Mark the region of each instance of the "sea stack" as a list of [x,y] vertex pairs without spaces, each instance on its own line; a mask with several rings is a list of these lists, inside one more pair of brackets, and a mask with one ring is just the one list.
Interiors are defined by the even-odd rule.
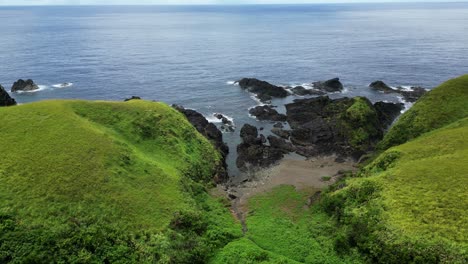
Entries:
[[29,79],[25,81],[22,79],[20,79],[14,83],[11,89],[11,92],[26,91],[32,91],[40,89],[38,88],[40,87],[36,84],[35,84],[33,80]]

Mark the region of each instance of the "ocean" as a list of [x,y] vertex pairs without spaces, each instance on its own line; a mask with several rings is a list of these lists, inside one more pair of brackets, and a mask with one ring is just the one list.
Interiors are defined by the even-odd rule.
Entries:
[[[0,83],[7,89],[19,78],[30,78],[40,85],[41,91],[12,95],[21,103],[60,98],[102,100],[121,100],[135,95],[146,99],[181,105],[197,110],[213,121],[212,113],[221,113],[232,118],[237,126],[236,132],[223,134],[233,153],[228,160],[231,174],[237,173],[234,163],[240,128],[245,122],[268,128],[271,124],[257,121],[248,115],[248,108],[259,104],[233,82],[244,77],[254,77],[280,85],[297,85],[339,77],[346,88],[344,93],[330,95],[334,97],[363,95],[374,101],[382,100],[395,101],[401,100],[393,95],[385,95],[369,90],[368,83],[380,79],[391,85],[422,86],[429,89],[446,80],[468,72],[468,3],[402,3],[396,4],[341,4],[218,6],[98,6],[0,7]],[[275,100],[273,104],[280,106],[298,97],[290,97],[282,100]],[[60,89],[58,84],[67,82],[74,85]]]

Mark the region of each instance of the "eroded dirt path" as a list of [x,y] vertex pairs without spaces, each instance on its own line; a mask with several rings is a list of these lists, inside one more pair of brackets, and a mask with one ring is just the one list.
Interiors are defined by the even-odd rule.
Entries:
[[298,190],[307,190],[313,193],[320,190],[336,181],[336,175],[343,171],[355,171],[355,162],[348,161],[341,163],[336,162],[334,156],[328,157],[320,157],[307,160],[301,159],[284,159],[278,165],[249,175],[248,180],[238,184],[232,185],[227,188],[227,194],[232,199],[232,211],[235,217],[239,219],[243,226],[243,231],[247,233],[247,227],[245,224],[245,218],[248,213],[248,202],[249,198],[261,193],[267,192],[280,185],[292,185]]

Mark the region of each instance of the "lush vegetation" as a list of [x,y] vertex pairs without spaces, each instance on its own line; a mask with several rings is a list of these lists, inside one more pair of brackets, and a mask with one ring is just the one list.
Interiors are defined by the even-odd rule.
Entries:
[[[230,243],[216,255],[214,263],[355,263],[468,263],[468,193],[466,189],[468,165],[468,76],[464,76],[445,83],[420,100],[413,109],[404,114],[382,144],[398,145],[381,153],[358,173],[333,185],[324,192],[320,200],[310,208],[305,205],[313,192],[297,191],[292,187],[282,186],[269,193],[258,195],[250,200],[247,221],[248,231],[244,238]],[[358,125],[372,119],[373,113],[368,111],[364,100],[357,99],[341,116],[347,125],[353,120]]]
[[336,249],[337,237],[340,237],[340,230],[334,225],[334,221],[319,208],[315,207],[310,208],[306,205],[309,197],[317,190],[297,191],[291,186],[280,186],[270,192],[253,197],[249,202],[249,214],[246,222],[248,229],[245,238],[228,244],[216,257],[214,263],[336,263],[361,263],[362,261],[359,255],[351,250],[347,252],[340,252]]
[[[302,263],[468,263],[468,193],[466,189],[468,164],[468,75],[446,82],[425,96],[395,124],[380,145],[382,151],[357,173],[347,177],[331,186],[318,197],[315,189],[297,191],[293,186],[280,186],[267,193],[258,194],[249,200],[245,235],[229,211],[227,201],[209,194],[210,183],[220,158],[210,143],[195,130],[180,113],[163,104],[136,100],[125,103],[70,101],[50,101],[0,109],[0,130],[2,161],[0,165],[0,262],[25,263]],[[378,116],[365,98],[355,98],[326,111],[341,113],[338,120],[344,131],[355,133],[351,137],[357,149],[371,145],[381,132],[375,129]]]
[[463,118],[468,116],[468,74],[463,76],[450,80],[442,84],[428,93],[415,103],[415,105],[401,117],[385,136],[379,145],[380,149],[385,150],[393,146],[399,145],[404,143],[434,129],[442,127]]
[[406,144],[390,149],[383,153],[362,171],[360,177],[347,180],[344,188],[330,191],[325,197],[321,205],[337,222],[346,233],[342,248],[357,248],[373,262],[388,263],[465,263],[468,259],[468,194],[466,190],[466,171],[468,171],[468,119],[463,119],[445,128],[432,132]]
[[198,263],[205,262],[215,249],[240,236],[240,227],[233,219],[223,203],[208,195],[205,188],[212,179],[219,156],[208,141],[199,134],[180,113],[163,104],[141,101],[132,101],[124,103],[71,101],[49,101],[0,109],[0,130],[2,161],[0,165],[0,262],[27,263],[53,263],[125,262]]
[[361,97],[355,97],[351,106],[344,111],[341,118],[343,127],[344,127],[345,138],[349,138],[350,145],[357,150],[365,151],[372,147],[373,143],[382,136],[382,132],[379,129],[379,122],[377,113],[368,99]]

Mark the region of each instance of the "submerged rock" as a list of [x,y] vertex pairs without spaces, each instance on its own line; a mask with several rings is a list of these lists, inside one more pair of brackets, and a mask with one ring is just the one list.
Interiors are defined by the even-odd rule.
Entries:
[[307,89],[302,86],[297,86],[295,87],[290,89],[293,94],[301,96],[312,95],[324,95],[325,93],[325,92],[317,90],[311,89]]
[[327,92],[340,92],[343,90],[343,86],[339,79],[340,78],[336,78],[332,79],[325,81],[314,82],[313,84],[316,89]]
[[3,106],[12,106],[17,104],[15,100],[15,99],[12,98],[4,88],[4,87],[0,85],[0,107]]
[[256,94],[258,99],[263,102],[267,102],[274,98],[282,98],[287,97],[289,93],[282,87],[270,84],[270,83],[253,78],[243,78],[237,82],[242,89],[245,89],[252,93]]
[[185,109],[183,106],[173,105],[173,109],[174,108],[180,112],[185,115],[188,120],[197,130],[201,134],[209,140],[215,147],[220,153],[222,157],[222,166],[220,166],[214,180],[218,183],[225,182],[228,178],[227,169],[226,158],[229,152],[229,148],[223,141],[223,136],[221,132],[215,125],[211,123],[201,114],[194,110],[189,109]]
[[221,120],[222,124],[220,128],[221,128],[222,132],[229,133],[231,133],[235,131],[235,126],[233,122],[234,121],[232,121],[222,114],[218,113],[215,113],[214,115],[217,119]]
[[380,91],[386,93],[397,93],[402,95],[405,101],[410,102],[415,102],[427,92],[424,88],[420,87],[410,87],[410,89],[405,89],[401,87],[397,87],[396,89],[389,86],[382,81],[375,81],[369,85],[369,87],[375,90]]
[[143,98],[136,96],[132,96],[132,97],[124,99],[125,103],[126,102],[133,100],[140,100]]
[[369,87],[375,90],[380,91],[386,93],[392,93],[397,91],[395,90],[382,81],[380,80],[377,81],[375,81],[370,84]]
[[14,83],[11,89],[11,92],[26,91],[31,91],[38,90],[39,88],[39,86],[34,83],[33,80],[29,79],[25,81],[22,79],[20,79]]
[[283,122],[287,120],[286,115],[278,113],[277,111],[270,106],[266,105],[264,106],[258,106],[250,109],[249,112],[252,116],[255,116],[258,120],[265,121],[263,120],[277,121],[281,121]]

